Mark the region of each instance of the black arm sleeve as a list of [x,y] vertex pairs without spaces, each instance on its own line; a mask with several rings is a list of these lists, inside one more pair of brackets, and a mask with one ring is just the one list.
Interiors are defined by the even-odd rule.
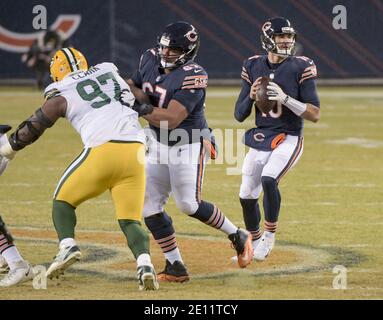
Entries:
[[243,83],[243,85],[240,93],[236,103],[235,108],[234,116],[237,121],[242,122],[251,114],[252,109],[254,102],[249,96],[250,91],[250,87],[247,83]]
[[52,127],[57,120],[61,117],[65,117],[67,105],[66,98],[59,96],[47,100],[41,108],[37,109],[35,113],[30,117],[19,125],[15,132],[12,133],[9,138],[9,142],[13,150],[17,151],[20,150],[36,141],[44,132],[48,128]]
[[32,116],[25,121],[21,123],[15,132],[11,134],[9,138],[9,142],[13,150],[17,151],[22,149],[28,145],[31,144],[39,138],[47,128],[50,128],[53,124],[47,116],[43,112],[40,107]]

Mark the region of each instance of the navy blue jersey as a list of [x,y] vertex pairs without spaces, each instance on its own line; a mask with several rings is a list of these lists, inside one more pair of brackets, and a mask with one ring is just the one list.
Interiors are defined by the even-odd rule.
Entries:
[[[315,81],[317,72],[313,60],[303,56],[292,56],[288,57],[282,62],[278,64],[273,64],[268,61],[267,55],[258,55],[249,58],[244,62],[241,75],[242,79],[242,89],[235,106],[235,116],[237,120],[242,121],[250,115],[254,105],[254,100],[250,99],[249,95],[251,86],[258,77],[264,76],[273,77],[273,81],[279,85],[286,94],[299,101],[320,107],[319,99],[317,94]],[[303,119],[295,114],[288,108],[278,103],[274,109],[267,114],[263,114],[259,109],[255,107],[256,115],[255,124],[257,128],[271,130],[277,133],[284,133],[297,136],[302,135],[303,125]]]
[[[166,108],[171,100],[175,99],[187,109],[188,115],[179,125],[176,129],[183,129],[188,133],[189,143],[196,142],[192,134],[192,129],[207,129],[208,127],[204,111],[204,107],[208,77],[206,71],[200,66],[194,62],[190,61],[167,74],[162,72],[158,58],[156,57],[154,49],[149,49],[141,57],[138,69],[131,78],[137,87],[141,88],[149,97],[152,105],[157,107]],[[166,130],[167,132],[152,125],[149,126],[155,131],[158,141],[164,143],[163,136],[164,133],[169,136],[173,130]],[[175,139],[172,134],[167,143],[172,146],[177,143],[179,139]],[[175,136],[179,135],[176,132]]]

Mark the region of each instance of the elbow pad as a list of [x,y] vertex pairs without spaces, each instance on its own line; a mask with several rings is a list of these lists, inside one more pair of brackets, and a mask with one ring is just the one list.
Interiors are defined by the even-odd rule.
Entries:
[[45,116],[40,107],[34,115],[25,121],[21,123],[14,133],[10,134],[9,142],[13,150],[17,151],[22,149],[28,145],[36,141],[43,133],[45,129],[49,128],[53,126],[53,122]]

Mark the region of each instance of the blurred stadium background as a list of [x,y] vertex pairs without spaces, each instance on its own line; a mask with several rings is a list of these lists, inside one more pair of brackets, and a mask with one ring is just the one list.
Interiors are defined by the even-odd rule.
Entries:
[[[228,258],[234,253],[223,235],[179,213],[172,200],[167,208],[175,223],[181,249],[192,276],[192,282],[180,286],[176,284],[163,284],[158,292],[145,293],[137,291],[134,263],[115,219],[109,193],[84,204],[78,209],[77,236],[85,257],[61,282],[48,282],[48,290],[34,290],[30,283],[1,292],[1,299],[383,299],[383,245],[382,241],[383,173],[381,162],[383,158],[382,106],[383,102],[383,0],[318,1],[282,0],[263,1],[255,0],[133,0],[91,0],[43,1],[1,0],[0,5],[0,101],[0,121],[15,126],[28,117],[43,101],[41,93],[36,90],[34,75],[19,59],[39,32],[32,28],[33,6],[43,5],[47,8],[48,27],[55,23],[70,35],[71,43],[85,54],[90,64],[111,60],[119,67],[123,76],[128,77],[134,70],[143,51],[155,45],[157,35],[166,24],[178,20],[190,21],[200,32],[202,41],[197,61],[209,71],[210,84],[231,85],[224,88],[209,86],[207,96],[207,116],[212,127],[242,129],[253,126],[252,116],[243,124],[233,119],[233,107],[239,91],[241,65],[245,58],[262,52],[259,37],[261,24],[271,16],[281,15],[290,19],[299,33],[300,53],[312,57],[318,66],[322,115],[320,123],[305,125],[305,152],[297,167],[281,181],[282,207],[276,247],[267,262],[253,264],[247,270],[240,270]],[[2,216],[8,223],[24,256],[32,263],[48,265],[58,248],[51,218],[51,196],[64,169],[81,150],[81,141],[69,124],[61,120],[35,144],[18,155],[1,178],[0,191],[0,208]],[[238,198],[241,176],[226,176],[226,170],[231,164],[218,165],[213,163],[207,166],[203,196],[219,205],[235,224],[244,226]],[[340,4],[347,8],[347,30],[336,30],[332,27],[333,7]],[[333,290],[333,267],[337,265],[345,266],[348,272],[347,290]],[[158,271],[164,266],[162,254],[152,242],[153,260]],[[338,85],[354,85],[349,89]]]
[[[244,59],[255,54],[263,53],[259,39],[260,29],[263,23],[267,18],[280,15],[289,18],[298,32],[298,41],[300,45],[300,53],[313,58],[317,65],[320,81],[331,79],[341,79],[346,83],[366,83],[366,78],[370,79],[369,83],[382,83],[377,80],[383,76],[383,38],[381,28],[383,24],[383,2],[379,0],[359,1],[355,0],[341,1],[334,0],[318,1],[280,0],[267,1],[253,0],[150,0],[138,1],[108,0],[60,1],[34,0],[30,1],[16,0],[3,0],[0,4],[0,60],[2,64],[0,71],[0,78],[3,83],[33,79],[33,75],[20,61],[20,54],[39,32],[32,27],[32,19],[37,15],[32,13],[33,6],[42,5],[47,8],[48,27],[55,23],[60,15],[72,15],[60,26],[71,34],[71,41],[74,46],[83,52],[91,64],[109,60],[115,62],[119,67],[122,74],[128,76],[134,69],[142,52],[155,45],[160,30],[169,23],[179,20],[191,22],[201,33],[201,46],[198,56],[198,62],[208,70],[210,79],[233,79],[238,81],[242,63]],[[333,8],[337,5],[344,5],[347,10],[347,29],[333,29],[332,22],[334,17]],[[71,19],[80,20],[77,28],[70,25],[76,23]]]

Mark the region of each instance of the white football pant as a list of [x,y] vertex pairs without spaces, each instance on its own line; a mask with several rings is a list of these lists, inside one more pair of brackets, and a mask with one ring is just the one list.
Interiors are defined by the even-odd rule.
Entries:
[[293,167],[297,164],[303,152],[303,137],[287,135],[285,140],[275,149],[272,151],[262,151],[251,148],[250,149],[245,158],[242,169],[242,181],[239,194],[240,198],[245,199],[258,199],[262,190],[261,176],[267,176],[272,177],[278,181]]

